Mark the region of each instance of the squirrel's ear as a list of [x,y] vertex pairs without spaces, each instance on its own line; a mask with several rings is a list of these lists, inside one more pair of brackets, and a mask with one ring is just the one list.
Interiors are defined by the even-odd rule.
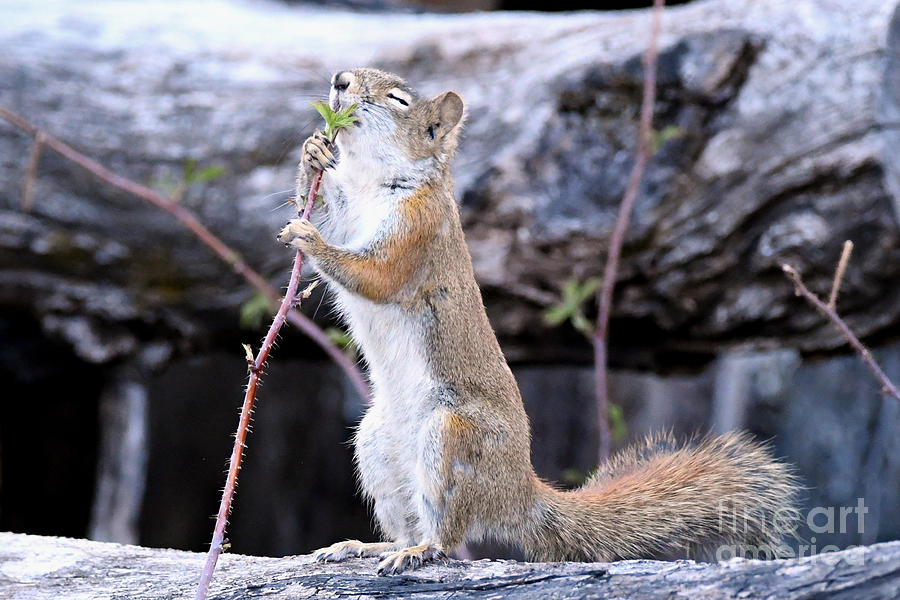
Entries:
[[443,126],[449,131],[459,123],[463,114],[464,104],[462,98],[455,92],[449,91],[440,95],[437,99],[438,112]]
[[458,94],[452,91],[448,91],[438,96],[432,101],[436,111],[437,122],[429,128],[429,133],[433,139],[436,133],[441,137],[445,136],[462,120],[464,105],[462,99]]

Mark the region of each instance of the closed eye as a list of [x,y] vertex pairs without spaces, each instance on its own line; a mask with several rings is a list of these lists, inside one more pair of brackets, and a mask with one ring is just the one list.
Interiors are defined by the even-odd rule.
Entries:
[[409,107],[409,99],[405,98],[400,95],[399,91],[397,92],[392,91],[392,92],[387,93],[387,98],[393,100],[404,107]]
[[387,97],[392,99],[398,102],[404,106],[408,106],[410,104],[404,99],[389,93]]

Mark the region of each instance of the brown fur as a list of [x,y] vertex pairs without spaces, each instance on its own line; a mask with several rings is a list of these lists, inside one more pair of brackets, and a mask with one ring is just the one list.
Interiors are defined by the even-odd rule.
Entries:
[[[462,118],[462,101],[452,92],[425,100],[396,76],[365,68],[334,76],[346,89],[334,99],[367,103],[360,135],[349,131],[341,160],[359,160],[360,151],[377,160],[395,160],[394,149],[432,169],[433,175],[405,197],[367,248],[354,250],[327,243],[310,223],[290,224],[281,238],[308,253],[319,269],[335,286],[374,303],[398,306],[417,328],[397,340],[421,339],[434,385],[419,398],[376,398],[377,414],[367,414],[357,439],[357,453],[364,491],[373,498],[384,530],[417,543],[384,559],[381,572],[395,572],[418,565],[467,540],[493,537],[520,545],[531,558],[546,560],[613,560],[642,557],[710,556],[722,544],[776,545],[779,535],[772,529],[776,511],[792,509],[797,487],[787,467],[773,459],[767,450],[743,434],[731,434],[678,445],[668,436],[655,437],[610,459],[579,491],[559,491],[537,478],[530,463],[530,426],[516,385],[486,315],[461,227],[449,170]],[[416,514],[398,523],[381,503],[411,486],[410,502],[416,501]],[[386,548],[346,541],[318,552],[319,559],[336,560]],[[315,151],[304,152],[300,183],[315,161],[331,161],[330,152],[315,141]],[[392,443],[396,431],[415,417],[415,434]],[[371,365],[379,365],[381,346],[362,347]],[[402,107],[386,95],[403,93],[411,105]],[[393,489],[394,473],[412,473]],[[385,131],[383,139],[371,143],[378,126]],[[749,518],[735,525],[732,512]],[[391,413],[394,403],[411,408]],[[370,147],[361,148],[356,138],[369,140]]]

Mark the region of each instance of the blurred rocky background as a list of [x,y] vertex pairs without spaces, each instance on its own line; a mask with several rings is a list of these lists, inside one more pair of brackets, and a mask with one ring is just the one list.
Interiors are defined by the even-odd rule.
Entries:
[[[290,256],[273,236],[286,219],[300,145],[319,122],[308,103],[326,94],[330,72],[364,64],[399,72],[427,94],[455,88],[468,102],[468,125],[454,171],[465,227],[488,311],[520,384],[533,425],[533,458],[540,475],[572,485],[594,467],[597,446],[590,345],[569,323],[549,328],[542,315],[565,300],[564,292],[600,274],[617,209],[633,159],[649,16],[642,3],[611,2],[592,12],[503,12],[522,9],[573,10],[587,7],[565,1],[537,7],[505,0],[406,3],[400,0],[351,0],[313,3],[237,0],[68,3],[61,0],[3,0],[0,33],[0,103],[127,177],[183,197],[181,201],[279,287],[287,278]],[[857,244],[837,307],[897,382],[900,376],[900,22],[890,0],[699,0],[666,9],[662,30],[655,145],[626,244],[610,331],[617,443],[666,427],[681,434],[748,428],[796,466],[806,486],[806,509],[824,508],[794,544],[845,546],[900,537],[900,405],[885,396],[831,326],[793,294],[778,265],[788,261],[818,293],[826,293],[844,239]],[[4,122],[0,125],[0,529],[203,550],[208,542],[245,377],[242,342],[257,343],[266,325],[240,321],[255,292],[167,214],[111,188],[45,148],[36,173],[33,206],[21,206],[32,140]],[[342,374],[307,337],[286,330],[265,379],[229,534],[236,552],[275,555],[306,552],[338,538],[373,538],[370,515],[356,493],[348,439],[365,406]],[[326,297],[313,296],[303,310],[325,327],[335,325]],[[860,497],[868,510],[861,528],[854,515],[841,526],[840,507],[856,507]]]

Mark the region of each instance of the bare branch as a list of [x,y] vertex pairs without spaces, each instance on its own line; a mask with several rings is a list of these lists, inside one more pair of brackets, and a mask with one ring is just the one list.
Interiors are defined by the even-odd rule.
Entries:
[[798,272],[791,265],[783,264],[782,269],[788,278],[794,283],[796,295],[802,297],[810,304],[818,310],[839,329],[845,338],[859,355],[881,385],[884,393],[900,401],[900,392],[877,363],[871,353],[862,343],[845,322],[832,307],[821,300],[805,286]]
[[853,248],[853,242],[847,239],[844,243],[842,253],[838,264],[836,268],[828,303],[828,307],[833,310],[836,310],[836,303],[839,291]]
[[601,288],[598,298],[598,319],[594,337],[595,379],[599,433],[599,460],[602,464],[609,456],[611,445],[608,412],[608,331],[613,295],[621,252],[633,207],[650,153],[650,140],[653,112],[656,94],[656,68],[658,53],[658,40],[664,0],[654,0],[651,29],[646,53],[644,57],[644,83],[638,135],[637,154],[619,210],[611,240]]
[[30,212],[33,206],[33,189],[41,153],[45,139],[45,134],[39,130],[35,135],[30,155],[23,186],[22,201],[21,207],[24,212]]

